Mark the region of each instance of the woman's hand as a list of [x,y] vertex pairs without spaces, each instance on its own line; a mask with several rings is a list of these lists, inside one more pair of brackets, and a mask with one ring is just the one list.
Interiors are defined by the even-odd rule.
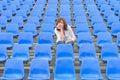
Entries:
[[63,25],[61,23],[57,23],[59,24],[55,27],[58,29],[63,30]]
[[65,43],[68,43],[73,41],[70,39],[66,40]]

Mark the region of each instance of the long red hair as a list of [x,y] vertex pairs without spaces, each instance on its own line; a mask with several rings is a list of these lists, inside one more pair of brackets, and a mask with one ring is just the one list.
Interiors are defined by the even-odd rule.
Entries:
[[[58,24],[59,23],[62,21],[63,21],[64,29],[64,31],[67,30],[67,24],[65,19],[63,18],[58,18],[56,22],[56,27]],[[56,30],[61,31],[59,29]]]

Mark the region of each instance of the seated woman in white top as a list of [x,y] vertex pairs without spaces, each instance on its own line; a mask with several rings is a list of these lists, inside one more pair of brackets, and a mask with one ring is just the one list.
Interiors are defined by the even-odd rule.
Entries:
[[71,27],[68,25],[67,24],[65,19],[63,18],[58,18],[56,23],[55,32],[55,33],[57,37],[57,42],[56,40],[57,44],[66,43],[71,43],[73,46],[73,44],[76,39],[76,37],[73,32]]

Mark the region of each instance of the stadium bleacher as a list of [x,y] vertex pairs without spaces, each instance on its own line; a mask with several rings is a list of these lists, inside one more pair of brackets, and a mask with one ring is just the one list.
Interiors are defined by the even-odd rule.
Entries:
[[[0,0],[0,80],[21,80],[19,79],[26,80],[120,80],[120,60],[119,56],[120,50],[120,0]],[[54,32],[54,28],[56,24],[56,20],[60,17],[66,18],[67,24],[71,26],[77,38],[74,45],[66,44],[62,44],[56,45],[56,36]]]

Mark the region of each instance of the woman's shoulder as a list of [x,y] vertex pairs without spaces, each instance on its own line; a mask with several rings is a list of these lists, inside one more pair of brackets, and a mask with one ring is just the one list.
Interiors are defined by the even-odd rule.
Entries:
[[66,25],[68,26],[68,30],[72,28],[71,27],[70,25]]

